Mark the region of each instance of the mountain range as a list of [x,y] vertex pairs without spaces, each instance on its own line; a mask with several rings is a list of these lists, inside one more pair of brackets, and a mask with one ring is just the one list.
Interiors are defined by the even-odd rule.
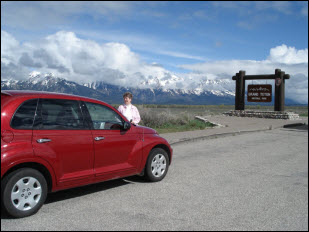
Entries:
[[[106,83],[102,81],[93,82],[81,84],[61,78],[56,77],[52,74],[43,74],[32,72],[27,80],[1,80],[1,90],[30,90],[56,92],[72,94],[98,99],[111,104],[120,104],[123,102],[122,95],[126,92],[132,92],[134,99],[134,104],[174,104],[197,105],[212,105],[225,104],[229,105],[235,104],[235,94],[231,89],[227,89],[228,83],[222,83],[222,79],[218,81],[208,80],[203,83],[202,82],[200,87],[192,90],[176,89],[163,89],[164,85],[157,80],[157,84],[155,88],[147,88],[147,83],[141,83],[139,87],[123,87]],[[213,85],[225,86],[220,90],[214,90]],[[286,98],[286,104],[293,104],[294,102]]]

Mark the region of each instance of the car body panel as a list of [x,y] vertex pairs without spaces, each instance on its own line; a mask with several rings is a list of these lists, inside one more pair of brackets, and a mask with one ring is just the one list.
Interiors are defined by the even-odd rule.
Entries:
[[110,130],[92,130],[93,138],[98,137],[105,137],[102,140],[94,142],[95,158],[95,172],[96,176],[102,175],[110,173],[117,172],[128,171],[129,173],[136,174],[142,157],[142,148],[143,146],[140,134],[135,133],[133,129],[128,130],[130,131]]
[[[57,130],[33,130],[33,138],[32,142],[33,146],[34,154],[48,161],[54,167],[59,185],[63,182],[73,181],[91,177],[94,173],[93,169],[94,159],[93,144],[91,132],[88,130],[65,130],[61,131]],[[42,143],[36,141],[40,139],[50,139],[50,142]]]

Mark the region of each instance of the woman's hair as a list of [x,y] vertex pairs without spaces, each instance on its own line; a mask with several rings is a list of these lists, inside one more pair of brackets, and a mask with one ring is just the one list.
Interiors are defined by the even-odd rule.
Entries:
[[133,98],[133,97],[132,93],[128,92],[127,92],[123,94],[123,98],[128,97],[131,99]]

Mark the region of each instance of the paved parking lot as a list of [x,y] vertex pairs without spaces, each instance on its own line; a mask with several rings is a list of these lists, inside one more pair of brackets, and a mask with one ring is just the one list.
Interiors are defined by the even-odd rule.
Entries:
[[42,230],[153,230],[292,230],[308,231],[308,128],[300,129],[280,129],[267,131],[227,137],[176,145],[174,149],[175,154],[173,162],[168,174],[164,180],[158,183],[147,183],[136,177],[132,177],[54,193],[49,195],[46,203],[36,215],[21,219],[12,219],[1,215],[1,230],[35,231]]

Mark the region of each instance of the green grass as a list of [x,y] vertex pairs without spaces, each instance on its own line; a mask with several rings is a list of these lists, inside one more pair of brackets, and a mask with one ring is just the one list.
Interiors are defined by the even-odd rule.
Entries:
[[159,134],[168,133],[179,132],[188,131],[199,130],[203,130],[207,128],[210,128],[214,126],[212,123],[208,122],[207,123],[197,120],[194,119],[189,121],[185,124],[183,125],[168,123],[166,123],[159,127],[155,127],[152,129],[155,129]]

